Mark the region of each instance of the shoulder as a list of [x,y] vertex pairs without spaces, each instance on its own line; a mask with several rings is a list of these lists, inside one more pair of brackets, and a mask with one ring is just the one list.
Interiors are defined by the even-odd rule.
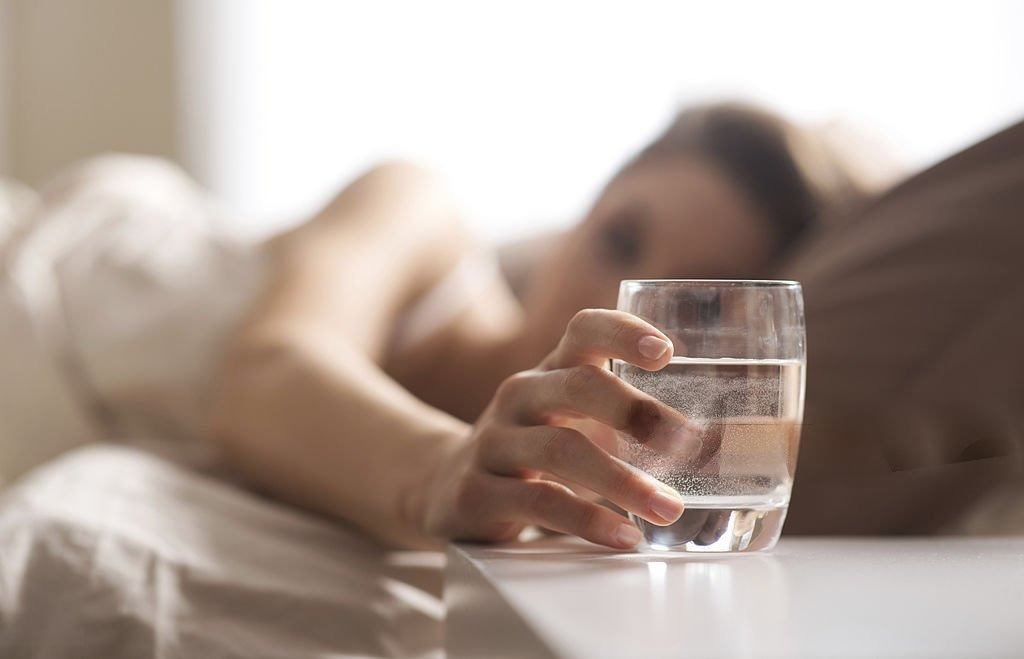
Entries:
[[423,166],[403,161],[391,161],[374,166],[349,183],[313,217],[296,228],[271,240],[269,244],[272,252],[285,260],[306,262],[320,255],[332,260],[347,256],[363,261],[378,258],[389,258],[393,268],[413,267],[421,281],[434,281],[453,268],[465,255],[479,247],[464,220],[459,204],[442,176]]

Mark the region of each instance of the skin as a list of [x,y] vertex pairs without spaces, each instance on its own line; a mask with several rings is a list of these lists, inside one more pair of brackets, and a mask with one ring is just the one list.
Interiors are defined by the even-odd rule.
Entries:
[[[557,344],[574,313],[585,308],[615,308],[619,280],[634,278],[748,278],[762,272],[778,249],[768,223],[732,182],[713,168],[689,158],[645,162],[620,173],[608,184],[584,219],[570,232],[527,245],[527,254],[542,254],[532,266],[521,306],[506,290],[492,290],[462,317],[439,335],[390,358],[384,368],[419,398],[471,422],[484,408],[501,380],[511,373],[533,367]],[[482,342],[480,327],[489,316],[505,329],[490,331]],[[451,381],[465,384],[459,387],[447,386]]]
[[211,431],[237,470],[279,498],[352,524],[383,542],[402,547],[436,547],[448,539],[509,540],[530,524],[571,534],[625,550],[640,542],[638,531],[626,518],[596,503],[589,492],[657,524],[670,524],[682,515],[683,503],[674,491],[618,460],[607,450],[609,437],[618,432],[694,457],[701,451],[701,437],[682,415],[611,376],[605,365],[613,357],[656,371],[671,359],[671,345],[659,331],[636,317],[613,310],[618,279],[657,277],[744,277],[769,260],[774,248],[767,224],[726,177],[700,162],[680,158],[639,164],[616,176],[581,225],[561,238],[536,270],[522,306],[500,280],[436,334],[398,354],[389,347],[388,337],[401,312],[476,248],[462,227],[453,202],[430,173],[403,164],[378,167],[352,184],[308,224],[268,245],[276,269],[270,283],[225,350],[211,409]]
[[539,350],[555,344],[572,315],[581,308],[614,308],[621,279],[672,278],[745,278],[760,272],[777,249],[768,224],[729,180],[713,168],[693,159],[682,158],[641,163],[613,178],[582,223],[564,237],[557,251],[538,267],[525,298],[524,305],[529,327],[535,328],[524,340],[532,342]]

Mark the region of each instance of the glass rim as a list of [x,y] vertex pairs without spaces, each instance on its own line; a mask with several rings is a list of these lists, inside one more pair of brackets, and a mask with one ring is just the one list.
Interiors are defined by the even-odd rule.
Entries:
[[800,281],[792,280],[750,279],[626,279],[620,281],[620,287],[629,285],[650,286],[683,285],[714,287],[771,287],[784,288],[801,287]]

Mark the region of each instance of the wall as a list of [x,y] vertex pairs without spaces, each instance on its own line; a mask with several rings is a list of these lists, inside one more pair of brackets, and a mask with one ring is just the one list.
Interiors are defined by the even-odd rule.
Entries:
[[9,0],[0,0],[0,176],[7,174],[9,144],[8,139],[8,100],[9,92],[8,88],[9,48],[10,43],[9,34]]
[[7,86],[3,171],[35,185],[68,163],[97,152],[119,150],[177,156],[176,56],[174,50],[174,0],[0,0],[3,4],[3,33]]

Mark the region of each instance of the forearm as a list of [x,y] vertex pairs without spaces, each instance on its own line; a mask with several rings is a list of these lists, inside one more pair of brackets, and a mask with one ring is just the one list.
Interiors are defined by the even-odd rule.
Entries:
[[377,167],[355,181],[309,223],[270,244],[274,272],[262,297],[233,336],[223,358],[212,410],[212,431],[236,467],[278,497],[351,522],[388,541],[404,544],[421,542],[407,500],[422,485],[434,459],[465,430],[459,422],[413,397],[380,368],[392,327],[402,308],[451,268],[467,247],[466,236],[459,228],[453,203],[437,180],[422,169],[400,164]]
[[416,399],[389,378],[362,354],[340,348],[333,336],[308,333],[259,342],[238,342],[226,359],[214,409],[214,433],[223,446],[231,463],[243,474],[281,499],[352,523],[387,543],[403,546],[422,546],[429,542],[420,525],[417,498],[426,488],[436,462],[468,434],[466,425]]

